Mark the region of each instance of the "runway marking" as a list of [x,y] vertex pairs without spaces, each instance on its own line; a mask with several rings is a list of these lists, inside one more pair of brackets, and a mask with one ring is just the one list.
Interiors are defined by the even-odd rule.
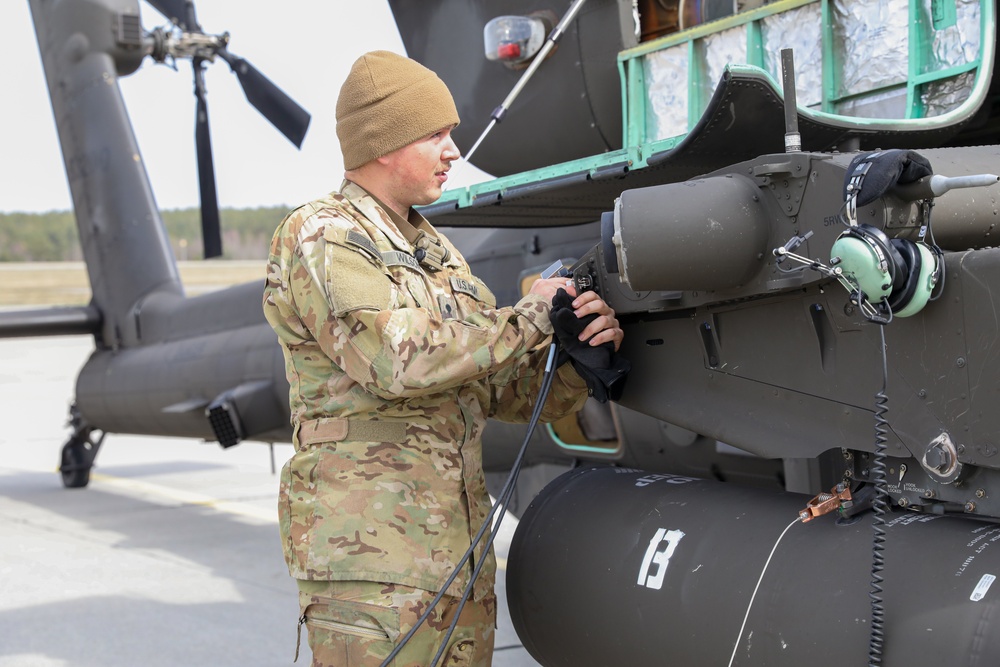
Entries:
[[133,479],[117,477],[100,473],[92,472],[91,477],[92,482],[126,492],[148,497],[156,497],[174,501],[187,505],[207,507],[223,513],[246,517],[270,523],[278,523],[277,508],[268,510],[244,503],[224,500],[205,494],[173,488],[158,484]]
[[[270,523],[278,523],[277,508],[272,511],[244,503],[219,499],[205,494],[173,488],[158,484],[127,478],[117,477],[101,473],[91,472],[92,483],[144,497],[155,497],[177,502],[183,505],[207,507],[223,513],[246,517]],[[507,571],[507,558],[496,555],[497,571]]]

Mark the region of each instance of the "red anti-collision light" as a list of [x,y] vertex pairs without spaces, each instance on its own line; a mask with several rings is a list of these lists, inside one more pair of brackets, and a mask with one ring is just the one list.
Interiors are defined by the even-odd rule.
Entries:
[[484,52],[488,60],[499,61],[508,66],[514,66],[530,61],[540,50],[545,40],[545,25],[540,18],[529,16],[501,16],[493,19],[484,28]]
[[521,47],[516,43],[508,43],[504,44],[499,44],[497,51],[497,55],[500,60],[516,60],[520,58],[521,54]]

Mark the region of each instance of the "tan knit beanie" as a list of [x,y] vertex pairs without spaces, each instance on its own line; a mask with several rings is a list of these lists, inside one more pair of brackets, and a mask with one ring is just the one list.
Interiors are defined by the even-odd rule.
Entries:
[[459,123],[459,118],[454,101],[446,85],[435,73],[413,60],[388,51],[374,51],[361,56],[355,63],[341,89],[336,108],[337,132],[340,141],[345,170],[354,169],[441,129]]

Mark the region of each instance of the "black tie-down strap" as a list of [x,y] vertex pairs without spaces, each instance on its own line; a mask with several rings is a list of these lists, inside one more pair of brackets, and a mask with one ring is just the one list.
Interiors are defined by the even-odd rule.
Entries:
[[560,288],[552,300],[552,308],[549,316],[561,347],[557,362],[557,366],[569,360],[578,374],[586,381],[590,395],[603,404],[610,400],[617,400],[621,397],[630,367],[630,363],[616,352],[613,342],[608,341],[597,346],[590,346],[589,341],[580,341],[578,337],[590,322],[596,318],[597,314],[591,314],[581,318],[577,317],[572,306],[573,300],[565,290]]

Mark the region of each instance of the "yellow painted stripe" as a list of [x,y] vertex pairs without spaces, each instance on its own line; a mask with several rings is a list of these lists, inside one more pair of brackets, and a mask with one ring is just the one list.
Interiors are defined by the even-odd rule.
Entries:
[[158,498],[178,502],[182,504],[207,507],[223,513],[246,517],[271,523],[277,523],[277,508],[265,509],[237,501],[228,501],[197,492],[181,490],[161,485],[133,479],[121,478],[99,473],[91,472],[91,482],[97,485],[149,498]]
[[[223,513],[246,517],[270,523],[277,523],[277,509],[268,510],[236,501],[227,501],[194,491],[188,491],[134,479],[116,477],[101,473],[91,472],[91,483],[98,487],[102,487],[146,498],[157,498],[187,505],[207,507]],[[498,555],[496,558],[498,571],[507,571],[507,559]]]

